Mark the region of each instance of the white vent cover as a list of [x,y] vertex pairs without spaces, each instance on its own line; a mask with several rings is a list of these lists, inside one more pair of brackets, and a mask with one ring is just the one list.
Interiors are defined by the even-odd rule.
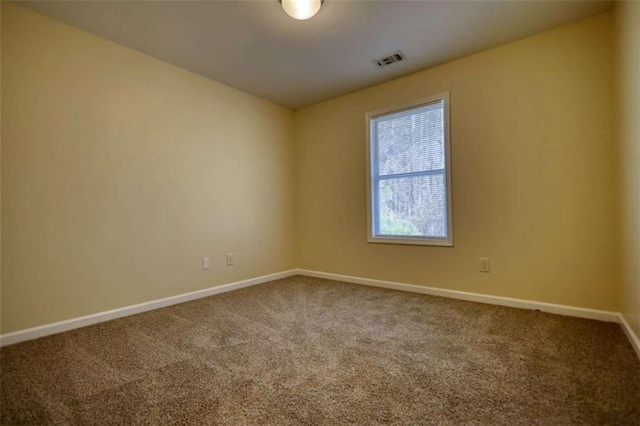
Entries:
[[406,60],[406,56],[399,50],[387,56],[378,59],[374,59],[373,62],[379,67],[383,67],[391,64],[397,62],[401,61]]

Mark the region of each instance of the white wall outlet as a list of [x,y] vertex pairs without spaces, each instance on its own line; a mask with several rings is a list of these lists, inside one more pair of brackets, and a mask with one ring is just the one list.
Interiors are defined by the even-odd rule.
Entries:
[[204,257],[203,259],[202,257],[202,269],[205,270],[209,269],[210,267],[210,260],[208,257]]
[[487,273],[491,271],[490,262],[490,258],[479,258],[480,264],[480,272],[487,272]]
[[227,253],[226,262],[227,266],[231,266],[234,265],[234,254],[232,253]]

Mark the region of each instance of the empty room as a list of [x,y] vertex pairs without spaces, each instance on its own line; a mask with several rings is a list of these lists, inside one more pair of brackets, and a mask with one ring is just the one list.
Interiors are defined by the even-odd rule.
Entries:
[[402,0],[72,1],[1,1],[0,425],[282,425],[385,424],[498,425],[640,424],[640,1],[406,1]]

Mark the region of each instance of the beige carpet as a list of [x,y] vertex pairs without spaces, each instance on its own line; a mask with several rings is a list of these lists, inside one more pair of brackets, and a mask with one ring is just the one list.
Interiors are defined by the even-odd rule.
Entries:
[[546,424],[640,424],[640,363],[619,325],[340,283],[304,277],[294,277],[3,348],[1,352],[1,420],[3,425],[26,424],[130,425],[135,424],[278,424]]

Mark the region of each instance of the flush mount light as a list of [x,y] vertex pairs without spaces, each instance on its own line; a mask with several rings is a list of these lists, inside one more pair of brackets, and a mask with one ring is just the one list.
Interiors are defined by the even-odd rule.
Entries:
[[279,0],[281,4],[284,11],[290,16],[295,19],[300,20],[305,20],[310,18],[314,16],[319,10],[321,6],[324,2],[324,0]]

